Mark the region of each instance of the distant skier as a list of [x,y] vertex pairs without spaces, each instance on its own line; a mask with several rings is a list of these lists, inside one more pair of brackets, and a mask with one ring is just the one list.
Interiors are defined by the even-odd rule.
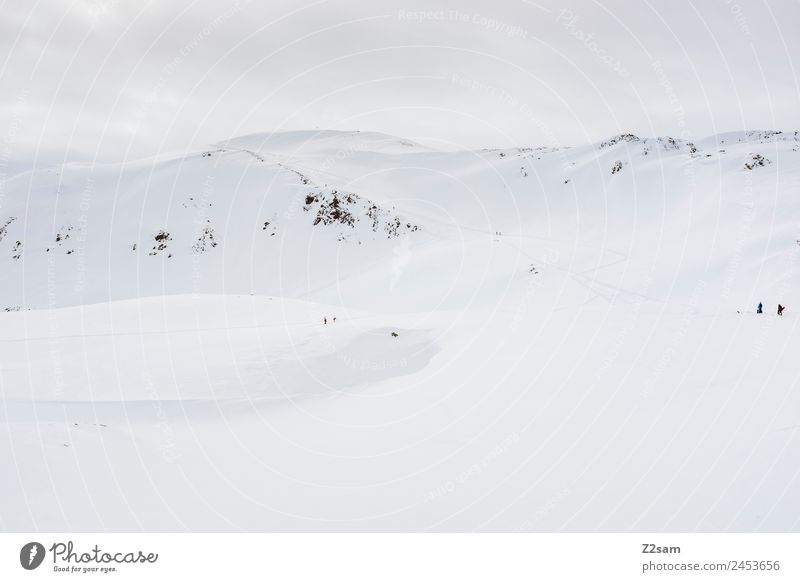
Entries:
[[332,321],[334,324],[336,321],[336,316],[333,316]]
[[760,301],[757,307],[757,313],[759,314],[763,313],[763,306],[761,302]]
[[782,316],[783,310],[784,312],[785,307],[779,304],[778,303],[777,314],[780,316]]
[[324,325],[327,325],[327,318],[326,315],[323,319]]

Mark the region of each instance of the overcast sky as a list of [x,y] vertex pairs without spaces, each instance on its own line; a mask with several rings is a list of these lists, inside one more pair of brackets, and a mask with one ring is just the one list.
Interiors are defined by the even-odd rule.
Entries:
[[212,142],[247,133],[316,128],[377,130],[451,148],[582,144],[624,131],[645,135],[701,136],[735,129],[800,129],[800,87],[796,62],[800,56],[800,2],[796,0],[640,0],[588,0],[332,1],[210,1],[184,2],[13,0],[3,3],[0,22],[0,172],[6,176],[18,170],[67,160],[110,161],[203,147]]

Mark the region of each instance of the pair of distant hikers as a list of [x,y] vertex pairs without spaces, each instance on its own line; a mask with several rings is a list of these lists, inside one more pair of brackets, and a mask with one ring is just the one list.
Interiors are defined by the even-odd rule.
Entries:
[[[784,309],[785,311],[785,307],[778,303],[777,312],[778,316],[782,316]],[[763,306],[761,302],[760,301],[757,307],[757,313],[759,314],[763,313]]]

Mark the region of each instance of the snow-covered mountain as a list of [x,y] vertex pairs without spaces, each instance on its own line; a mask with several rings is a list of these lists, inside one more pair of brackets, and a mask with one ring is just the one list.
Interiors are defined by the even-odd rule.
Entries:
[[[0,386],[3,406],[0,460],[18,476],[0,481],[0,527],[13,530],[237,530],[670,530],[796,530],[800,506],[797,372],[791,356],[799,338],[795,311],[800,250],[800,133],[761,131],[728,133],[693,141],[620,135],[583,147],[440,151],[409,140],[367,132],[310,131],[242,136],[197,152],[108,165],[70,164],[31,171],[7,180],[0,190],[0,309]],[[783,318],[772,315],[778,301],[790,307]],[[753,314],[760,300],[768,314]]]
[[66,164],[17,176],[6,183],[0,213],[0,264],[4,273],[0,304],[3,308],[49,308],[166,294],[227,293],[290,297],[386,309],[463,308],[478,301],[482,309],[511,294],[516,302],[530,283],[532,265],[545,283],[579,287],[604,294],[646,294],[663,301],[687,298],[699,281],[704,281],[709,305],[749,307],[781,284],[782,274],[796,249],[797,231],[792,221],[778,218],[796,215],[798,133],[750,132],[725,134],[693,143],[667,137],[646,140],[626,133],[583,148],[436,152],[407,140],[371,133],[325,131],[246,136],[198,152],[115,165]]

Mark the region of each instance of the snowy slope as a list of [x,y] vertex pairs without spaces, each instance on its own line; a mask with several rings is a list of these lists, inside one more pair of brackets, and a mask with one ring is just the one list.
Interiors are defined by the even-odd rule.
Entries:
[[[798,237],[791,220],[779,220],[796,212],[798,135],[763,132],[728,134],[690,144],[669,138],[641,139],[628,134],[579,148],[435,153],[405,140],[377,134],[292,132],[288,134],[247,136],[195,154],[107,166],[66,165],[17,176],[5,184],[0,216],[0,265],[6,275],[0,298],[2,308],[50,308],[146,296],[200,292],[274,295],[389,309],[465,308],[479,298],[481,307],[496,305],[499,296],[524,292],[530,265],[559,254],[559,276],[569,272],[568,287],[577,284],[605,294],[616,289],[686,302],[700,280],[708,286],[709,303],[725,308],[748,305],[782,287],[783,274]],[[359,289],[372,292],[364,305]],[[602,266],[602,283],[592,273]],[[425,276],[431,288],[417,284]]]
[[[198,152],[116,165],[67,165],[18,175],[4,183],[0,203],[0,308],[0,422],[0,460],[13,477],[0,481],[0,528],[8,530],[637,530],[796,530],[800,499],[797,378],[792,351],[798,340],[796,301],[800,203],[800,133],[734,132],[695,141],[622,135],[581,147],[442,152],[382,133],[327,132],[246,135]],[[772,314],[778,301],[790,307],[782,319]],[[768,307],[762,317],[752,313],[758,300]]]

